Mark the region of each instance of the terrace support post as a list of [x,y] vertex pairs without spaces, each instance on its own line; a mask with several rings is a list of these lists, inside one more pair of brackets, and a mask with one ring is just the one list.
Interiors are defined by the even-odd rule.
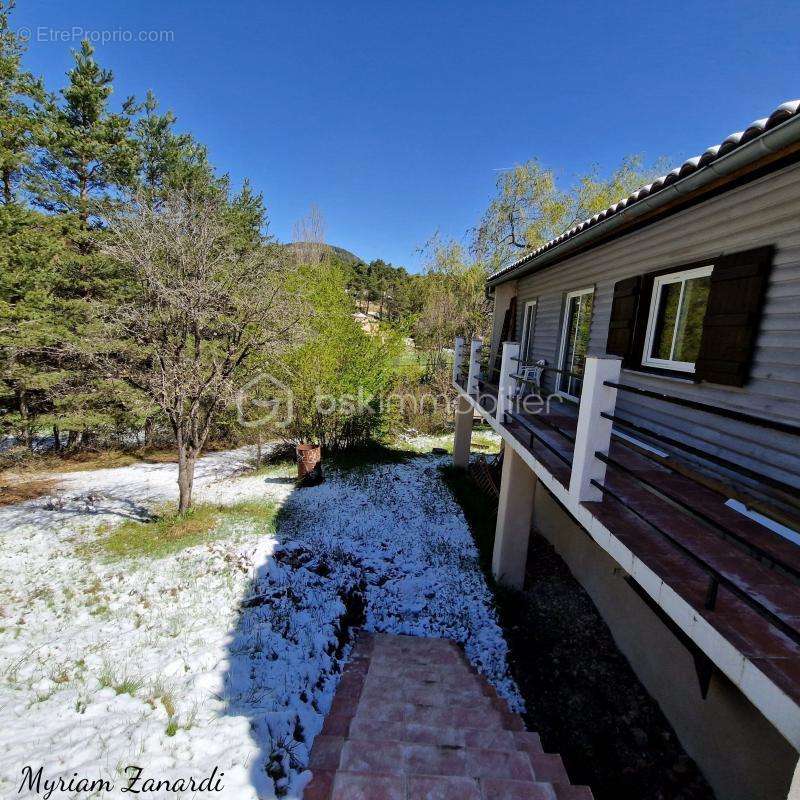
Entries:
[[569,489],[570,493],[577,501],[600,501],[603,493],[591,483],[593,479],[602,484],[605,478],[606,465],[594,456],[597,451],[608,455],[611,440],[612,422],[601,416],[601,411],[613,415],[616,403],[617,390],[603,384],[607,381],[619,383],[622,362],[618,356],[587,356],[585,364]]
[[537,479],[535,474],[511,446],[505,446],[504,451],[497,522],[492,562],[492,573],[499,582],[516,589],[521,589],[524,582],[528,545],[533,513],[534,495]]
[[478,392],[478,381],[481,377],[481,371],[480,358],[483,341],[480,337],[472,338],[470,349],[469,374],[468,372],[467,393],[471,396],[477,396]]
[[453,460],[454,466],[466,469],[469,465],[474,411],[471,403],[463,394],[459,393],[455,413],[455,429],[453,453]]
[[518,372],[518,359],[521,346],[515,342],[503,342],[502,351],[496,414],[496,419],[499,424],[504,424],[506,412],[513,410],[513,405],[517,387],[517,379],[512,376]]
[[461,377],[461,373],[464,356],[465,342],[464,337],[456,337],[454,347],[454,354],[452,380],[454,384],[458,385]]

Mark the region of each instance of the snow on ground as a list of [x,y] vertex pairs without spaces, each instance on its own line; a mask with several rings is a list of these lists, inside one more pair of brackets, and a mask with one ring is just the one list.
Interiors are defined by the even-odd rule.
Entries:
[[[404,448],[419,453],[428,453],[434,448],[441,448],[451,451],[453,442],[453,433],[439,434],[422,434],[414,432],[408,432],[398,436],[398,444]],[[472,448],[494,452],[500,452],[502,439],[493,429],[487,427],[483,427],[473,431],[472,438]]]
[[250,454],[243,450],[212,454],[198,462],[196,500],[227,504],[246,499],[272,499],[284,505],[277,534],[230,522],[215,540],[166,557],[106,561],[80,547],[97,537],[99,524],[145,514],[147,509],[175,495],[175,465],[143,465],[64,475],[59,499],[46,498],[0,509],[0,564],[2,675],[0,707],[0,796],[36,796],[35,791],[18,793],[23,765],[43,766],[43,778],[105,778],[116,787],[95,797],[124,797],[128,765],[142,767],[140,780],[206,778],[216,766],[222,792],[175,791],[176,784],[147,794],[150,798],[205,797],[246,799],[299,796],[310,774],[304,770],[313,737],[318,733],[349,650],[348,626],[364,623],[367,629],[454,638],[464,643],[467,656],[517,709],[522,702],[506,668],[506,649],[466,523],[437,474],[438,458],[424,457],[329,475],[323,486],[295,491],[286,474],[241,475]]

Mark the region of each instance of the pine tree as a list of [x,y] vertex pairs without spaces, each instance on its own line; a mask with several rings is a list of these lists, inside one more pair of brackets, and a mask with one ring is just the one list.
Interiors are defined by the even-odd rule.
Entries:
[[27,209],[16,203],[0,205],[0,337],[0,403],[5,431],[17,434],[27,444],[31,444],[36,429],[56,422],[53,413],[53,393],[66,376],[60,365],[59,351],[70,321],[62,314],[53,291],[58,282],[59,262],[63,257],[60,240],[54,229],[57,221]]
[[116,302],[115,297],[129,290],[116,264],[100,254],[98,244],[104,235],[102,217],[118,200],[121,191],[132,186],[136,167],[136,147],[130,136],[130,118],[124,114],[112,113],[108,107],[113,90],[111,73],[96,63],[90,43],[84,42],[74,55],[75,65],[68,73],[69,83],[46,109],[43,143],[29,184],[34,203],[52,216],[61,244],[58,268],[52,279],[53,304],[64,323],[59,326],[60,346],[44,370],[59,377],[58,384],[51,387],[52,419],[70,432],[70,440],[76,443],[94,430],[116,428],[137,418],[128,399],[119,394],[117,385],[90,369],[84,350],[93,340],[93,322],[100,304]]
[[[88,41],[83,41],[80,51],[74,51],[75,65],[68,73],[69,83],[61,92],[62,101],[51,105],[47,117],[45,144],[38,166],[38,171],[32,186],[36,204],[50,212],[74,216],[80,229],[86,231],[95,226],[104,204],[112,198],[116,187],[132,185],[136,161],[136,148],[129,135],[130,120],[126,115],[109,112],[108,105],[112,90],[113,73],[98,65],[93,56],[93,49]],[[86,245],[89,240],[85,236],[81,244]]]
[[139,104],[132,100],[126,104],[126,111],[134,119],[133,130],[137,153],[137,188],[149,191],[163,192],[168,190],[189,187],[195,190],[199,187],[216,185],[217,181],[208,159],[206,148],[200,144],[189,133],[176,133],[175,126],[177,119],[171,111],[158,113],[158,102],[152,91],[148,91],[144,101]]
[[41,107],[45,99],[45,91],[41,80],[34,78],[32,74],[21,69],[22,55],[25,49],[23,41],[9,26],[9,17],[16,3],[0,1],[0,181],[2,185],[1,199],[4,204],[15,202],[24,171],[30,163],[34,146],[41,137],[42,116]]

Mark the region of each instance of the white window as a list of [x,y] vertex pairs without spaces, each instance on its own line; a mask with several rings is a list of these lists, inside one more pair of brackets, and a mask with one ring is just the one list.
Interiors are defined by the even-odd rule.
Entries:
[[713,264],[656,277],[654,282],[642,361],[642,365],[693,373],[699,352],[703,323],[708,301]]
[[590,288],[568,293],[566,297],[558,366],[561,372],[556,373],[558,394],[577,401],[582,385],[582,378],[588,346],[592,314],[594,289]]
[[524,309],[523,323],[520,353],[520,359],[523,363],[527,364],[531,362],[533,355],[533,335],[535,326],[535,322],[537,303],[537,299],[526,303]]

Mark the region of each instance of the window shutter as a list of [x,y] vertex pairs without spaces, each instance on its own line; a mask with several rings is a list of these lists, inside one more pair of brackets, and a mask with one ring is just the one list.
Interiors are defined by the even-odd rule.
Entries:
[[725,385],[742,386],[746,383],[751,365],[774,248],[768,246],[725,256],[716,261],[711,277],[710,290],[695,374],[698,379]]
[[639,275],[635,277],[620,281],[615,284],[606,349],[606,353],[622,357],[624,366],[629,367],[637,365],[639,361],[635,354],[634,335],[636,327],[638,303],[641,290],[642,279]]
[[502,355],[502,343],[508,341],[512,340],[516,337],[517,305],[517,295],[511,297],[509,305],[505,313],[499,341],[497,346],[491,371],[491,382],[498,383],[500,374],[500,362]]

